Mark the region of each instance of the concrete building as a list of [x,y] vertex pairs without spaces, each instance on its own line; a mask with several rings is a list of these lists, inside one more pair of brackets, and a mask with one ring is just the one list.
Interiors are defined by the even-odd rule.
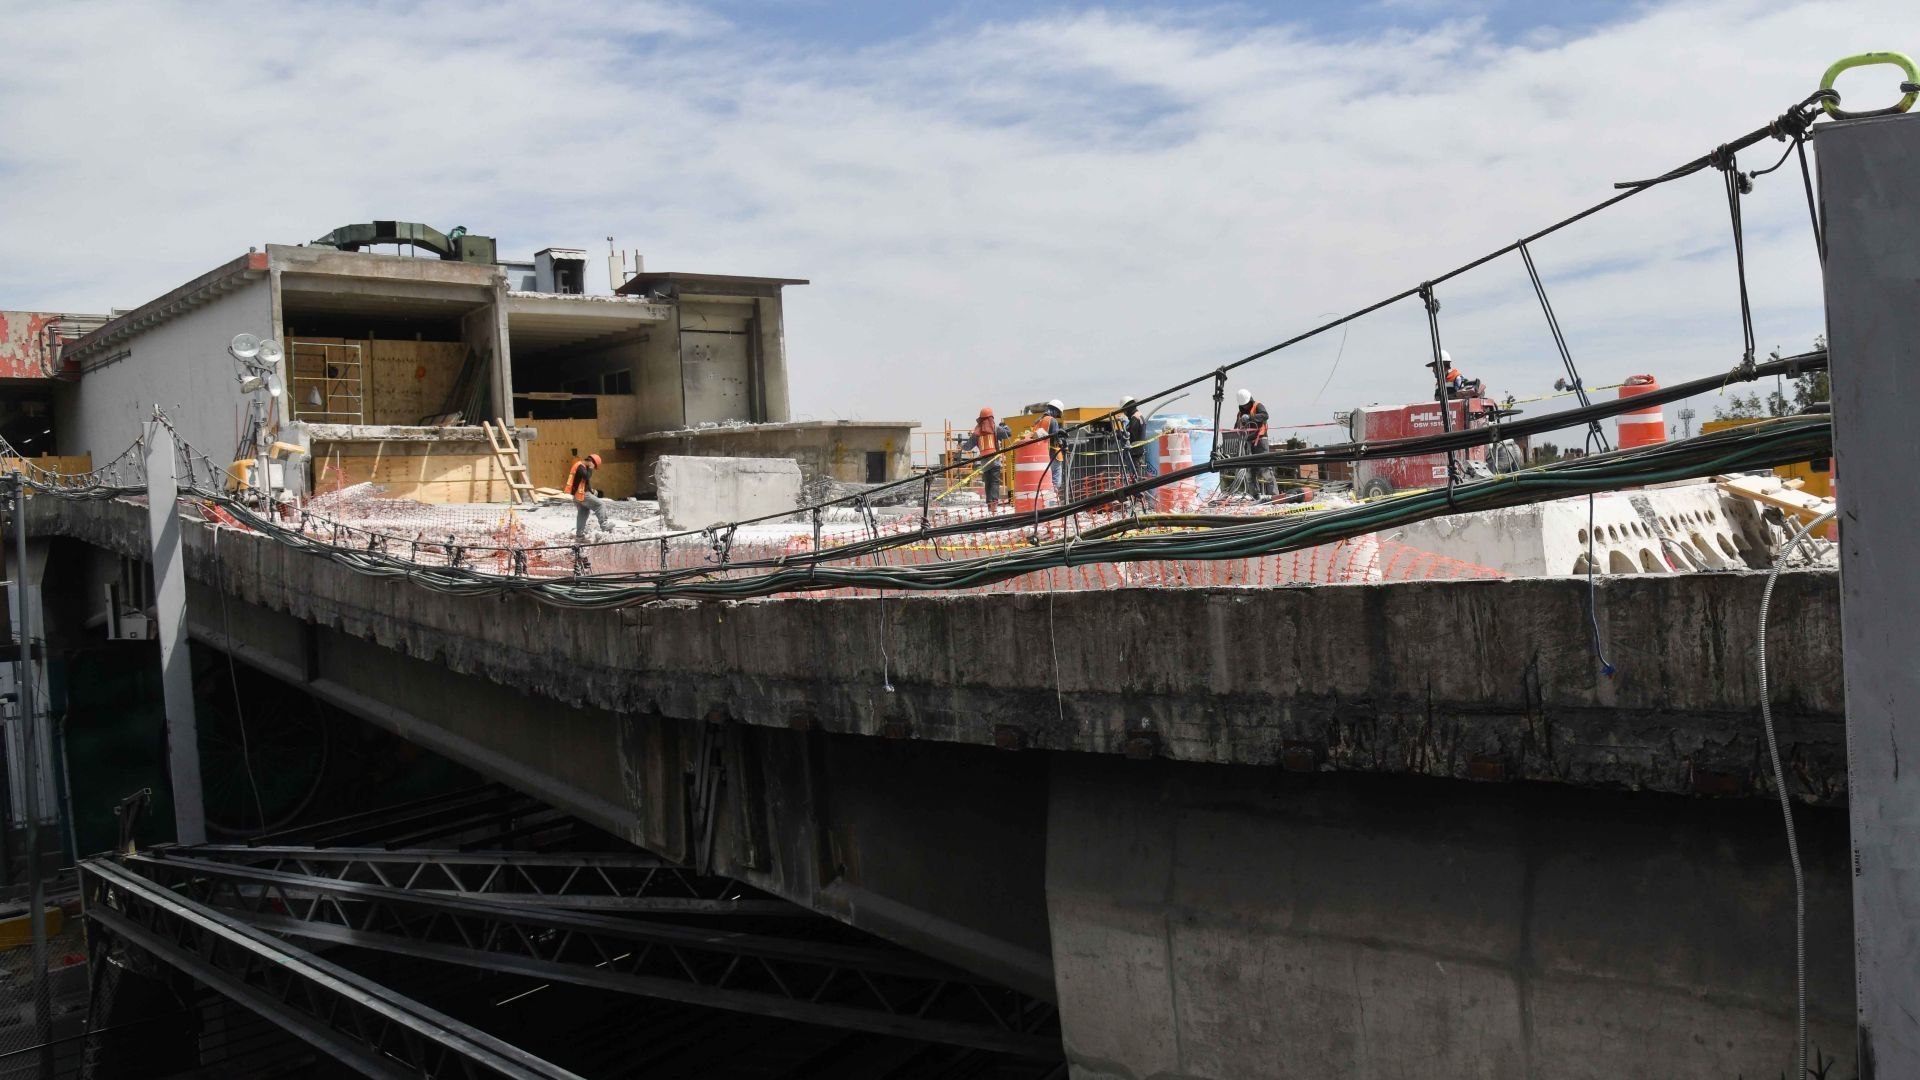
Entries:
[[[779,425],[783,437],[763,445],[817,468],[868,475],[865,443],[849,450],[838,426],[791,424],[782,310],[782,290],[804,279],[670,273],[635,275],[613,295],[586,293],[584,252],[548,247],[529,262],[495,262],[491,238],[440,233],[405,221],[339,228],[311,246],[266,244],[94,328],[65,349],[70,383],[52,398],[63,451],[111,457],[133,441],[138,422],[160,406],[187,442],[216,461],[238,460],[250,407],[225,346],[241,331],[281,341],[287,350],[271,423],[277,438],[310,449],[302,477],[312,491],[374,481],[394,496],[430,502],[505,502],[510,491],[478,424],[510,417],[537,486],[561,486],[574,451],[602,453],[606,494],[623,498],[651,486],[638,469],[649,436],[714,426]],[[368,252],[367,245],[417,242],[443,254],[438,259]],[[738,447],[695,440],[680,453],[738,454]],[[905,466],[889,457],[886,476],[897,477]]]
[[73,375],[67,354],[70,343],[106,322],[106,315],[0,310],[0,438],[24,456],[54,456],[59,439],[54,423],[55,388]]

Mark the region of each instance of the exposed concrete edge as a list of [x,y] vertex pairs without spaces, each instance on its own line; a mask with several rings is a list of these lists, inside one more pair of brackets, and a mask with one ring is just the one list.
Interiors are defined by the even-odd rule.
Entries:
[[[229,532],[220,552],[230,595],[464,673],[556,701],[622,713],[700,720],[718,712],[754,725],[1001,746],[1276,766],[1295,771],[1361,771],[1738,796],[1766,794],[1752,646],[1763,574],[1604,579],[1597,588],[1600,637],[1620,676],[1602,678],[1593,657],[1584,580],[1422,582],[1308,588],[1163,590],[656,605],[605,611],[561,610],[524,597],[450,597],[371,575],[243,533]],[[1776,720],[1803,799],[1844,802],[1846,762],[1839,656],[1837,574],[1798,571],[1781,577],[1772,631]],[[139,557],[145,520],[132,505],[33,499],[32,527]],[[216,566],[210,529],[193,523],[185,530],[189,576],[211,584]]]
[[[233,641],[225,634],[189,619],[188,636],[283,682],[305,689],[316,698],[458,763],[537,797],[553,798],[557,777],[533,769],[525,763],[479,745],[413,713],[395,708],[353,688],[327,678],[308,679],[298,667],[249,645]],[[631,810],[570,785],[564,798],[567,811],[620,837],[631,837],[639,834],[639,821]]]
[[1023,993],[1048,1001],[1058,999],[1051,956],[1019,948],[1002,939],[977,931],[858,886],[837,881],[818,889],[815,906],[848,923],[1002,982]]

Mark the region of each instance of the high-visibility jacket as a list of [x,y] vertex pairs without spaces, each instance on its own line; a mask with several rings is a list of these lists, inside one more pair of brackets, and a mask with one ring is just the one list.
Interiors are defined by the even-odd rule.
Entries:
[[582,458],[574,462],[570,470],[566,489],[576,502],[584,502],[590,491],[593,469],[590,463]]
[[998,451],[997,421],[991,417],[981,417],[972,432],[976,441],[975,449],[981,457],[990,456]]
[[1033,423],[1027,437],[1047,437],[1050,457],[1060,456],[1064,448],[1064,438],[1059,422],[1050,414],[1042,414]]
[[1236,430],[1246,433],[1249,446],[1267,438],[1269,415],[1264,405],[1256,399],[1240,407],[1235,426]]

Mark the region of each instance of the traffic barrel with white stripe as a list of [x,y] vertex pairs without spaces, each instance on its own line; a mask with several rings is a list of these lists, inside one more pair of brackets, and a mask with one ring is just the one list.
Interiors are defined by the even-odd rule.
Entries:
[[[1187,469],[1192,465],[1191,436],[1184,428],[1166,428],[1158,437],[1158,472],[1163,475]],[[1189,478],[1155,488],[1155,505],[1160,512],[1173,512],[1191,508],[1196,500],[1196,480]]]
[[1034,511],[1043,505],[1043,491],[1050,487],[1048,442],[1044,439],[1037,439],[1018,446],[1012,451],[1014,462],[1014,483],[1012,501],[1016,511]]
[[[1617,419],[1617,444],[1622,449],[1659,444],[1665,442],[1666,434],[1663,414],[1660,404],[1651,404],[1622,414]],[[1642,374],[1629,377],[1619,388],[1619,397],[1624,400],[1656,392],[1661,388],[1652,375]]]

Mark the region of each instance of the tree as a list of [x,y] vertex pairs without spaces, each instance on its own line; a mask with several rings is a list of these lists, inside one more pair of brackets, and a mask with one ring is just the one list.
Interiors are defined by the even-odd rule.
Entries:
[[1757,392],[1743,396],[1738,394],[1730,394],[1726,404],[1715,406],[1714,419],[1719,420],[1762,418],[1768,414],[1766,408]]
[[1811,405],[1829,401],[1830,385],[1828,373],[1823,371],[1801,375],[1794,380],[1793,398],[1796,411],[1803,411]]

